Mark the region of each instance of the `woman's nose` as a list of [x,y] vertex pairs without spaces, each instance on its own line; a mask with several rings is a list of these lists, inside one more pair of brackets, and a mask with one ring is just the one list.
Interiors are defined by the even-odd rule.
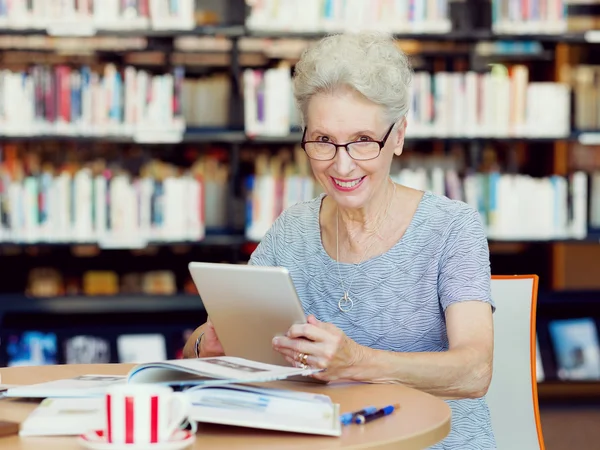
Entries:
[[355,162],[350,156],[346,147],[339,147],[335,157],[335,164],[337,172],[341,175],[349,174],[353,170],[355,166]]

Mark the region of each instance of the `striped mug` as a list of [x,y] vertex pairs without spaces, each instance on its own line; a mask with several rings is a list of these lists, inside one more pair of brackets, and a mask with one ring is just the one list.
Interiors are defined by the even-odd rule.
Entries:
[[175,392],[168,386],[152,384],[120,384],[108,388],[106,395],[106,434],[108,443],[121,444],[150,444],[168,441],[174,432],[184,423],[190,411],[190,404],[186,395],[181,392]]

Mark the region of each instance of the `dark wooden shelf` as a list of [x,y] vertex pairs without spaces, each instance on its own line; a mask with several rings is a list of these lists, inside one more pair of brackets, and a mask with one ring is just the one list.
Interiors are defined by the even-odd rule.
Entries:
[[[202,25],[190,30],[174,30],[136,29],[120,30],[96,29],[94,36],[106,36],[127,37],[131,36],[152,37],[202,36],[214,36],[239,37],[246,34],[246,30],[244,25]],[[47,29],[43,28],[27,28],[23,29],[7,28],[0,28],[0,35],[49,35]],[[65,35],[65,37],[79,37],[76,35]],[[55,37],[62,37],[59,35],[51,35]]]
[[566,239],[557,238],[555,239],[529,239],[525,238],[521,239],[495,239],[491,238],[488,240],[490,244],[500,245],[519,244],[534,244],[557,243],[580,244],[600,243],[600,234],[596,232],[590,232],[585,238],[581,239],[566,238]]
[[481,39],[514,41],[536,41],[552,43],[565,43],[576,44],[595,43],[587,38],[585,33],[581,32],[570,32],[559,34],[541,34],[537,33],[527,34],[489,33],[489,37],[486,37],[486,31],[478,32]]
[[200,296],[182,294],[173,296],[169,295],[128,295],[124,294],[113,296],[68,296],[43,298],[33,297],[17,294],[2,294],[0,298],[0,314],[13,313],[62,314],[124,313],[128,312],[141,313],[161,313],[183,311],[205,311]]
[[[94,36],[133,36],[156,37],[201,36],[221,36],[234,38],[245,37],[260,37],[272,39],[285,38],[317,39],[328,35],[323,31],[311,32],[261,31],[248,29],[242,24],[235,25],[201,25],[189,30],[160,30],[148,29],[126,30],[115,30],[97,29]],[[504,40],[519,41],[536,41],[552,43],[595,43],[587,38],[585,33],[544,34],[540,33],[522,34],[513,34],[495,33],[490,30],[453,30],[443,33],[394,33],[395,38],[400,39],[426,41],[440,41],[475,42],[483,40],[496,41]],[[0,28],[0,35],[48,35],[46,28],[27,28],[23,29],[5,28]]]
[[487,63],[498,62],[503,62],[507,61],[515,63],[518,62],[551,62],[554,58],[554,53],[551,51],[544,51],[540,53],[512,53],[508,52],[504,53],[497,53],[483,54],[475,53],[473,56],[475,60]]
[[545,381],[538,383],[538,397],[540,401],[564,400],[568,401],[579,400],[583,400],[596,401],[600,400],[600,382],[588,381],[574,382],[576,381]]
[[133,242],[129,243],[125,241],[121,243],[115,242],[110,245],[102,245],[96,242],[20,242],[0,241],[0,247],[59,247],[82,246],[98,246],[105,249],[139,249],[141,243],[144,248],[147,246],[158,246],[162,247],[173,246],[211,246],[215,247],[220,246],[228,247],[241,246],[247,243],[247,240],[243,234],[207,234],[202,240],[196,241],[149,241],[146,243]]
[[[299,143],[302,137],[302,132],[294,131],[284,136],[248,136],[243,130],[209,129],[190,129],[184,133],[180,142],[144,142],[139,145],[171,145],[181,143],[212,143],[235,144],[261,144],[294,144]],[[553,143],[559,141],[578,141],[581,133],[577,132],[565,137],[463,137],[423,136],[410,136],[406,138],[406,143],[411,143],[441,141],[451,143],[483,143],[488,142],[517,143],[521,142],[530,143]],[[63,141],[87,143],[102,143],[129,144],[134,143],[134,139],[129,136],[108,135],[102,136],[87,136],[71,135],[45,134],[43,135],[0,135],[0,141],[26,141],[31,142],[54,141]],[[597,135],[600,142],[600,133],[588,132],[587,136]]]
[[[258,242],[247,239],[243,233],[229,234],[224,233],[222,234],[207,234],[204,239],[197,241],[152,241],[146,242],[147,246],[157,246],[161,247],[178,246],[216,246],[231,247],[256,246]],[[538,240],[530,239],[508,239],[504,240],[488,239],[490,246],[497,247],[499,251],[516,246],[559,243],[579,243],[583,244],[600,243],[600,233],[591,233],[584,239],[542,239]],[[105,249],[137,249],[141,247],[135,243],[128,245],[126,241],[119,245],[102,246],[95,242],[40,242],[0,241],[0,247],[50,247],[91,246],[98,246]]]
[[[402,40],[439,41],[476,42],[484,40],[491,41],[535,41],[553,43],[590,43],[584,33],[573,33],[551,34],[540,33],[522,34],[494,33],[492,30],[454,30],[444,33],[394,33],[394,38]],[[255,37],[262,37],[275,39],[280,38],[296,38],[317,39],[326,36],[326,32],[295,32],[273,31],[261,31],[247,30],[245,35]]]

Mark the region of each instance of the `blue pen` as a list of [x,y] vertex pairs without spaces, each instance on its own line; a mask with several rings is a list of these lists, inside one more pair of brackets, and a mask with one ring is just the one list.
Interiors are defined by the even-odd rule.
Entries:
[[358,424],[365,424],[374,420],[378,418],[386,416],[392,413],[394,410],[399,408],[398,404],[390,405],[380,409],[372,413],[368,414],[360,414],[355,417],[354,422]]
[[340,416],[340,420],[343,425],[347,425],[353,422],[355,418],[359,415],[366,415],[374,413],[377,411],[377,407],[370,406],[355,412],[353,412],[345,413]]

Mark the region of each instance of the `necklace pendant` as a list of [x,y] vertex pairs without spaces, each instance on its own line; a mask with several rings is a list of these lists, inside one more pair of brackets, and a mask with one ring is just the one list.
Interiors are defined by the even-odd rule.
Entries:
[[339,300],[338,304],[338,308],[343,312],[349,312],[353,307],[353,302],[351,298],[349,297],[347,293],[345,293],[343,297]]

